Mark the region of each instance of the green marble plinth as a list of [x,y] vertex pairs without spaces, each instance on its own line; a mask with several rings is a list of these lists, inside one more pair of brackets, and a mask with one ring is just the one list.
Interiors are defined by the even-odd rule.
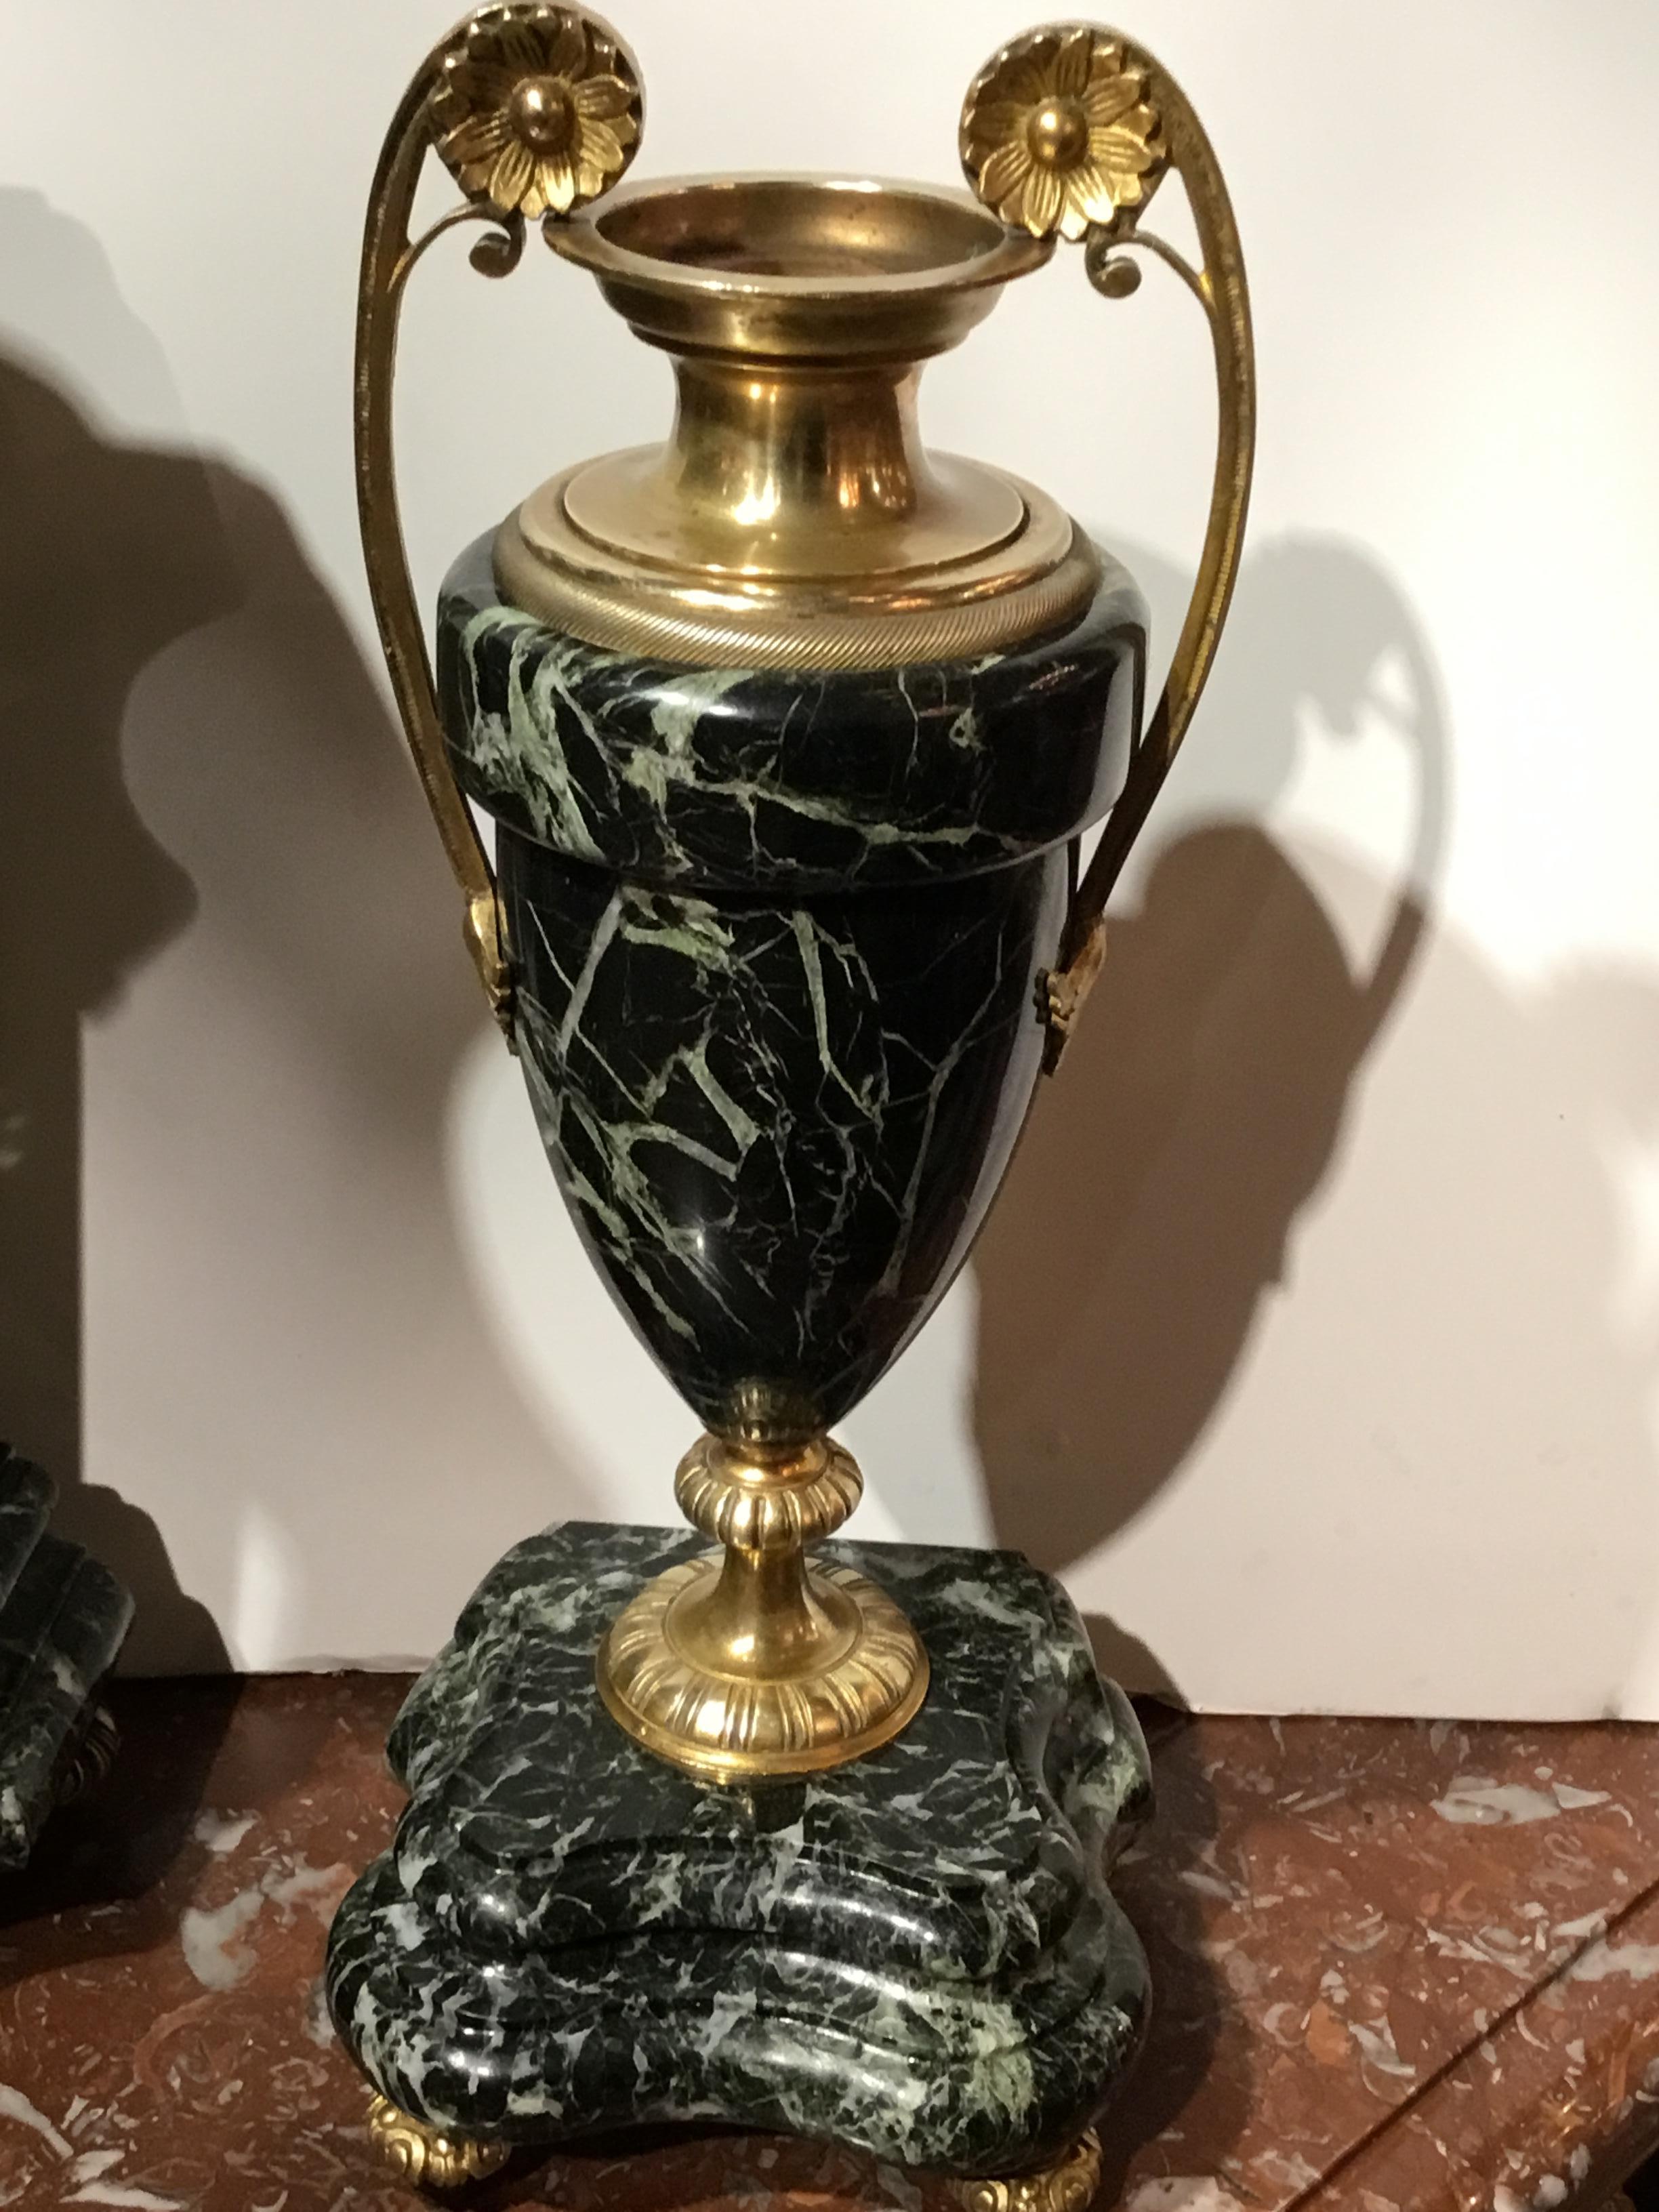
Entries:
[[933,1668],[931,1690],[916,1719],[884,1750],[824,1775],[738,1787],[702,1784],[651,1757],[608,1718],[593,1691],[594,1651],[605,1625],[647,1579],[699,1549],[699,1539],[657,1529],[568,1524],[519,1546],[488,1578],[398,1717],[389,1753],[412,1798],[393,1843],[343,1901],[331,1936],[325,1983],[338,2033],[378,2089],[404,2112],[464,2141],[542,2147],[623,2124],[721,2121],[829,2140],[907,2165],[969,2175],[1030,2172],[1072,2144],[1112,2098],[1137,2050],[1148,2006],[1145,1957],[1106,1883],[1111,1861],[1151,1806],[1146,1748],[1126,1700],[1097,1675],[1080,1623],[1060,1587],[1014,1553],[848,1542],[818,1548],[888,1588],[927,1641]]
[[78,1782],[77,1759],[104,1729],[96,1709],[96,1687],[114,1662],[131,1620],[133,1601],[112,1574],[80,1547],[46,1532],[56,1491],[45,1470],[0,1445],[0,1872],[24,1864],[52,1807]]

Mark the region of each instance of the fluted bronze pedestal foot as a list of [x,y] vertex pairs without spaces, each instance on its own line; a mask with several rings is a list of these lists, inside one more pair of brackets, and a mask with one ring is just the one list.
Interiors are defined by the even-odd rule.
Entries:
[[374,2095],[368,2112],[370,2140],[392,2170],[412,2186],[442,2191],[457,2189],[499,2172],[510,2155],[506,2147],[460,2140],[406,2113],[380,2094]]
[[1086,2212],[1099,2188],[1102,2160],[1099,2139],[1091,2129],[1052,2166],[1031,2174],[1013,2178],[957,2181],[951,2185],[952,2193],[965,2212]]
[[889,1742],[914,1717],[928,1686],[928,1658],[907,1619],[886,1592],[848,1566],[810,1566],[805,1547],[835,1532],[859,1501],[863,1480],[849,1452],[826,1436],[783,1446],[704,1436],[679,1465],[675,1496],[690,1522],[726,1549],[675,1566],[642,1589],[610,1628],[598,1656],[599,1688],[611,1715],[647,1749],[703,1779],[732,1781],[820,1771],[842,1765]]

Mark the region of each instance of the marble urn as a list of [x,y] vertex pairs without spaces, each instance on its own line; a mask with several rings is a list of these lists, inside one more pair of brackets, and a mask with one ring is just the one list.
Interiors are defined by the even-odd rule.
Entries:
[[[859,1501],[860,1471],[832,1432],[921,1328],[973,1244],[1044,1071],[1054,1069],[1103,952],[1104,901],[1191,715],[1228,602],[1248,492],[1253,390],[1242,260],[1214,156],[1174,81],[1132,40],[1087,25],[1033,31],[994,57],[967,92],[959,141],[969,192],[849,177],[632,178],[645,112],[638,64],[614,30],[579,9],[516,0],[471,16],[428,57],[392,125],[371,198],[360,310],[356,428],[366,557],[398,708],[459,888],[478,974],[524,1074],[550,1167],[600,1279],[700,1424],[673,1486],[697,1540],[586,1527],[532,1539],[485,1583],[393,1735],[412,1805],[398,1841],[342,1908],[329,1964],[336,2022],[380,2094],[387,2142],[420,2177],[466,2179],[508,2148],[631,2119],[716,2118],[804,2130],[967,2176],[1059,2172],[1133,2051],[1146,1999],[1139,1949],[1104,1888],[1105,1865],[1146,1802],[1145,1755],[1128,1707],[1098,1679],[1065,1595],[1014,1556],[829,1543]],[[1146,247],[1188,283],[1208,319],[1224,404],[1212,524],[1191,614],[1150,714],[1146,606],[1131,575],[1046,492],[1000,468],[927,450],[919,423],[922,366],[968,337],[1013,284],[1072,244],[1102,296],[1132,291]],[[474,222],[473,266],[504,276],[536,234],[672,365],[676,411],[663,441],[565,465],[450,568],[429,652],[402,554],[392,466],[391,386],[398,309],[410,270],[435,239]],[[1139,224],[1167,174],[1185,183],[1200,244],[1196,265]],[[464,194],[453,214],[412,238],[415,188],[434,154]]]

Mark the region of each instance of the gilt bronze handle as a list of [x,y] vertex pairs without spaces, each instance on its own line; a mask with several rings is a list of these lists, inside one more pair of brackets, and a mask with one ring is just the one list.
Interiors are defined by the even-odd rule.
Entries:
[[[1218,392],[1218,450],[1208,522],[1197,580],[1164,688],[1097,848],[1073,896],[1058,963],[1044,978],[1042,1008],[1048,1030],[1045,1064],[1052,1073],[1105,954],[1105,905],[1178,749],[1207,678],[1236,580],[1249,501],[1255,447],[1255,385],[1249,296],[1240,241],[1221,170],[1208,137],[1184,93],[1152,55],[1123,33],[1097,26],[1066,24],[1030,31],[994,55],[971,85],[963,107],[959,143],[963,167],[978,197],[1012,228],[1082,243],[1086,275],[1103,297],[1121,299],[1138,289],[1141,272],[1130,251],[1149,251],[1176,272],[1203,308],[1211,330]],[[1139,223],[1163,178],[1171,168],[1182,178],[1200,246],[1199,266]]]
[[[581,9],[517,0],[471,15],[427,55],[397,111],[384,143],[369,198],[359,281],[354,395],[356,485],[365,565],[386,666],[408,744],[463,900],[467,944],[493,1011],[511,1037],[512,975],[503,922],[489,861],[447,757],[429,655],[412,587],[400,521],[392,429],[392,398],[400,309],[408,277],[430,245],[459,222],[478,222],[493,226],[469,257],[479,273],[501,278],[519,264],[527,218],[551,222],[606,192],[630,164],[641,137],[643,97],[633,56],[608,25]],[[467,197],[416,240],[410,234],[416,191],[428,150],[435,151]]]

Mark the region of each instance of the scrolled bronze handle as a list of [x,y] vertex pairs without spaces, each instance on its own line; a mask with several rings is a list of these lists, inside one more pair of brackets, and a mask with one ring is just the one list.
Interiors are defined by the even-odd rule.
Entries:
[[[471,249],[471,265],[487,276],[502,277],[519,264],[527,218],[553,222],[609,191],[633,161],[642,127],[643,94],[633,56],[605,22],[582,9],[533,0],[512,0],[477,9],[433,49],[416,72],[389,127],[370,192],[360,272],[354,388],[356,484],[364,558],[381,645],[404,731],[448,860],[465,902],[465,931],[479,976],[496,1016],[511,1036],[513,974],[490,864],[447,757],[430,660],[414,595],[400,521],[392,429],[392,394],[402,299],[410,274],[431,244],[461,222],[494,226]],[[416,192],[428,153],[434,150],[467,197],[416,240],[410,234]]]
[[[1119,299],[1137,290],[1141,272],[1130,251],[1146,250],[1173,269],[1203,307],[1211,331],[1218,392],[1218,449],[1210,510],[1198,578],[1164,684],[1095,854],[1073,896],[1058,963],[1044,979],[1048,1069],[1054,1070],[1105,954],[1104,908],[1181,743],[1207,678],[1237,577],[1251,483],[1255,428],[1255,379],[1249,295],[1237,228],[1216,154],[1188,100],[1154,56],[1121,33],[1098,25],[1066,23],[1032,30],[1000,51],[973,81],[963,106],[958,149],[974,191],[1011,227],[1084,244],[1085,273],[1103,297]],[[1170,169],[1182,177],[1200,246],[1197,268],[1166,240],[1139,228],[1146,207]]]

